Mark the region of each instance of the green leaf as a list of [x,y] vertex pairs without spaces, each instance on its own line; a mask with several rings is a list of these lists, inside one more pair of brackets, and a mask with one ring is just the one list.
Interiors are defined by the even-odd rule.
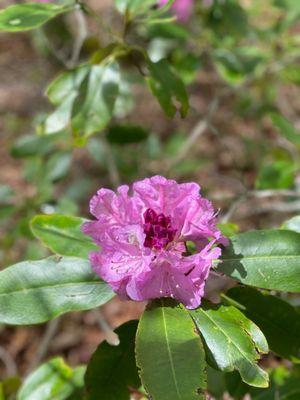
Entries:
[[42,25],[54,17],[65,12],[70,11],[73,7],[48,3],[28,3],[24,4],[18,4],[10,6],[5,9],[0,11],[0,31],[15,32],[34,29]]
[[177,113],[177,101],[180,105],[179,110],[182,118],[187,115],[189,108],[189,102],[187,93],[184,85],[181,79],[174,73],[166,60],[164,59],[154,63],[148,60],[149,75],[146,80],[154,96],[156,97],[167,116],[172,117]]
[[85,79],[89,72],[90,67],[87,65],[82,65],[71,71],[65,72],[61,74],[52,81],[47,88],[46,93],[51,103],[57,106],[67,99],[72,94],[77,92],[84,79]]
[[140,370],[140,376],[144,387],[153,400],[197,400],[204,399],[204,391],[206,387],[205,356],[201,341],[195,330],[193,323],[185,309],[180,308],[171,300],[162,299],[149,304],[140,320],[137,334],[136,345],[136,352],[137,364]]
[[68,151],[64,151],[58,152],[57,150],[47,161],[45,167],[45,178],[51,182],[55,182],[59,180],[60,180],[66,176],[71,166],[71,153]]
[[83,398],[83,376],[85,371],[85,367],[78,367],[74,370],[65,363],[62,358],[54,358],[41,366],[26,379],[18,395],[17,400],[79,400]]
[[44,156],[52,150],[54,146],[54,142],[47,137],[38,136],[34,134],[24,135],[17,139],[13,144],[11,151],[12,156],[16,158],[30,157],[32,156],[39,155]]
[[75,100],[79,94],[81,86],[84,80],[88,75],[90,69],[88,65],[83,65],[69,72],[65,72],[58,76],[55,80],[51,82],[46,91],[47,96],[53,105],[57,106],[57,108],[46,120],[44,130],[44,134],[52,134],[60,131],[66,128],[70,123],[72,116],[73,105]]
[[255,289],[248,287],[235,287],[226,294],[244,307],[243,312],[246,316],[256,323],[264,333],[268,342],[270,349],[282,357],[290,360],[294,362],[300,362],[300,315],[295,308],[286,302],[275,296],[264,294]]
[[214,61],[218,72],[221,77],[230,84],[234,85],[239,84],[245,80],[251,74],[253,74],[256,69],[259,65],[263,59],[262,56],[261,51],[254,47],[248,47],[240,47],[231,51],[223,48],[219,48],[215,50],[214,55]]
[[282,226],[283,229],[288,230],[294,231],[300,233],[300,216],[296,216],[284,222]]
[[40,215],[36,216],[32,219],[30,224],[31,230],[35,237],[41,241],[46,247],[50,248],[53,252],[63,256],[71,256],[84,258],[88,258],[89,252],[100,250],[92,241],[89,237],[81,232],[81,225],[88,220],[82,219],[84,218],[55,214],[50,215]]
[[124,145],[127,144],[138,143],[144,141],[148,138],[149,134],[147,130],[142,127],[134,125],[114,125],[108,128],[107,137],[108,141],[112,143]]
[[293,160],[282,160],[262,165],[255,183],[255,187],[260,190],[269,189],[287,189],[292,188],[294,184],[295,174],[296,167]]
[[300,292],[300,234],[295,232],[284,230],[258,230],[244,233],[232,237],[230,245],[224,250],[218,270],[235,279],[245,284],[266,289],[294,292]]
[[114,295],[112,291],[107,284],[100,280],[92,270],[89,262],[79,258],[71,257],[67,257],[56,260],[54,256],[46,259],[37,261],[27,261],[19,263],[7,268],[0,272],[0,322],[13,325],[25,325],[41,323],[49,320],[61,314],[72,311],[78,311],[91,309],[101,305],[110,300]]
[[239,226],[234,223],[226,222],[228,223],[218,223],[217,225],[218,227],[221,231],[222,235],[226,236],[227,237],[232,236],[237,233],[239,232]]
[[299,15],[300,13],[300,5],[298,1],[296,0],[274,0],[274,4],[278,6],[279,7],[286,9],[289,13],[296,15]]
[[75,136],[86,138],[96,132],[104,129],[109,122],[113,114],[115,103],[119,93],[120,73],[118,63],[114,61],[106,62],[99,65],[83,65],[72,71],[64,73],[51,83],[47,90],[47,94],[50,100],[57,108],[47,119],[45,123],[44,130],[44,134],[52,134],[71,127]]
[[114,106],[119,92],[120,74],[120,70],[117,62],[111,62],[110,64],[104,65],[95,65],[91,66],[86,88],[83,98],[80,95],[78,99],[78,107],[74,106],[74,115],[72,119],[72,128],[77,137],[87,137],[98,131],[103,130],[109,122],[113,114]]
[[138,15],[141,15],[148,11],[153,5],[157,4],[157,0],[113,0],[115,1],[115,5],[119,12],[123,14],[127,13],[128,14],[132,17],[134,17]]
[[205,304],[196,310],[189,311],[197,327],[201,333],[208,349],[208,357],[212,358],[213,364],[223,371],[229,371],[238,370],[244,382],[250,385],[260,387],[268,387],[268,374],[257,365],[260,353],[267,353],[268,346],[264,336],[257,326],[243,315],[238,309],[232,306],[226,306],[222,305],[216,306]]
[[276,113],[271,113],[270,115],[272,122],[282,135],[291,142],[297,145],[300,145],[300,132],[297,131],[291,123],[290,121],[289,121],[281,115]]
[[129,388],[133,388],[138,389],[140,385],[140,381],[135,361],[135,337],[137,326],[137,321],[130,321],[116,330],[121,343],[117,346],[111,346],[106,342],[102,342],[93,355],[88,365],[85,377],[85,382],[88,400],[128,400],[130,396]]

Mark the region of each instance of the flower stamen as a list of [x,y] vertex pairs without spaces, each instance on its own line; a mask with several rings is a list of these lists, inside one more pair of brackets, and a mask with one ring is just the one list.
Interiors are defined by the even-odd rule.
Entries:
[[176,229],[172,229],[171,220],[170,216],[166,216],[162,213],[158,215],[153,209],[149,208],[143,214],[145,222],[143,226],[146,237],[144,242],[144,246],[149,248],[153,248],[157,250],[161,250],[174,240],[176,233]]

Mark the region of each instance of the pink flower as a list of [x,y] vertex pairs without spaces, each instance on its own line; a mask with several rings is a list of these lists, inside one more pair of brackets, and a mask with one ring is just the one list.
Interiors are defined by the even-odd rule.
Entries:
[[[117,292],[121,298],[141,301],[164,297],[174,297],[188,308],[196,308],[200,305],[204,290],[205,282],[209,274],[213,261],[221,255],[221,249],[216,245],[225,242],[217,228],[215,214],[211,203],[200,195],[200,187],[195,183],[187,183],[179,184],[173,180],[168,180],[160,175],[134,183],[131,196],[129,193],[129,187],[124,185],[118,188],[117,194],[107,189],[100,189],[90,202],[90,211],[96,217],[95,221],[85,223],[82,228],[83,232],[92,237],[94,241],[102,250],[90,253],[90,261],[95,272]],[[188,255],[186,241],[193,241],[197,250],[196,254]]]
[[[191,16],[193,11],[194,1],[195,0],[175,0],[171,7],[171,8],[179,21],[186,22]],[[168,1],[169,0],[159,0],[158,4],[161,6],[165,5]]]

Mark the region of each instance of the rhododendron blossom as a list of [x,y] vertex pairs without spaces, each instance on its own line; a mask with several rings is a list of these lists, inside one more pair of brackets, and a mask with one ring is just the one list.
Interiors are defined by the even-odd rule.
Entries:
[[[195,0],[175,0],[171,7],[171,9],[176,16],[179,21],[186,22],[191,16],[193,11],[194,1]],[[159,0],[159,6],[163,6],[168,3],[169,0]]]
[[[131,194],[128,186],[120,186],[116,193],[108,189],[100,189],[90,202],[90,211],[96,217],[96,221],[86,222],[82,228],[83,232],[91,237],[101,249],[90,254],[90,261],[95,272],[113,288],[122,298],[140,301],[164,297],[173,297],[189,308],[196,308],[200,305],[204,290],[205,282],[208,276],[214,260],[220,256],[221,250],[217,245],[225,242],[216,226],[216,216],[211,203],[200,195],[200,187],[195,183],[178,183],[160,176],[155,176],[134,183]],[[196,254],[189,254],[186,242],[195,242]]]

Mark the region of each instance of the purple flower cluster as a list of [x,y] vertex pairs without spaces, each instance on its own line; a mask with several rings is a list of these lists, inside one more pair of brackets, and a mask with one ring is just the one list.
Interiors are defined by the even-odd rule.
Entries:
[[[122,298],[140,301],[164,297],[174,297],[188,308],[196,308],[200,305],[204,290],[205,282],[215,259],[219,258],[222,250],[216,246],[225,241],[216,225],[215,213],[211,203],[200,195],[200,187],[195,183],[178,184],[175,180],[168,180],[160,175],[133,183],[131,196],[129,187],[124,185],[118,188],[117,193],[107,189],[100,189],[90,202],[90,211],[96,217],[96,221],[86,222],[82,228],[83,232],[91,237],[99,247],[99,251],[90,253],[90,261],[95,272],[113,288]],[[187,250],[187,242],[194,242],[196,254],[189,254]]]

